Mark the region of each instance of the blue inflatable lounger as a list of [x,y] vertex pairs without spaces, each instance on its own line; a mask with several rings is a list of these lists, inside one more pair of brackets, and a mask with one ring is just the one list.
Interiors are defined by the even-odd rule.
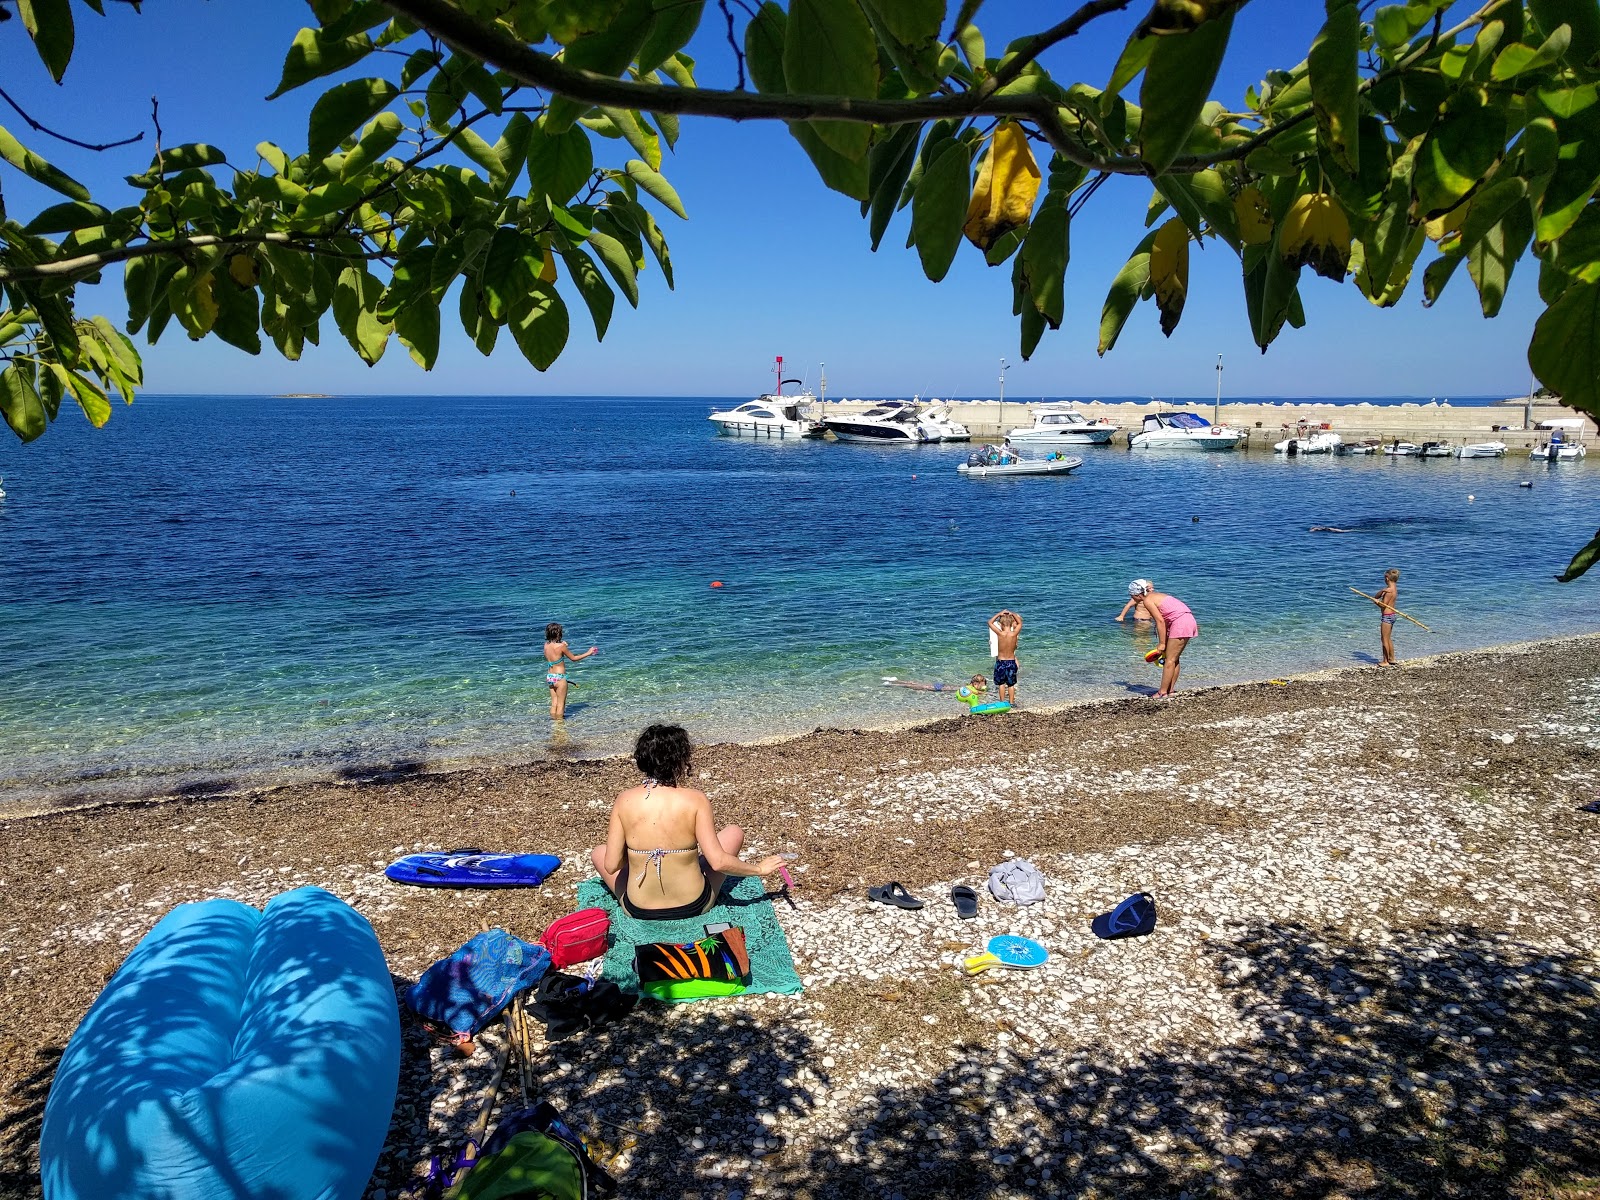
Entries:
[[386,1138],[398,1085],[400,1034],[396,999],[382,950],[366,919],[321,888],[307,887],[279,895],[261,911],[227,898],[181,905],[166,915],[132,951],[77,1028],[60,1060],[45,1109],[40,1140],[41,1176],[46,1200],[237,1200],[357,1200],[363,1194]]

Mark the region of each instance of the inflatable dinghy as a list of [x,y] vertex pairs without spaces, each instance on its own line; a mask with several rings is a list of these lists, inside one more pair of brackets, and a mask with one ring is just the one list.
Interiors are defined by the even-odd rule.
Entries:
[[529,887],[539,885],[561,865],[561,858],[553,855],[521,854],[490,854],[475,850],[459,850],[450,852],[434,852],[409,855],[398,860],[385,869],[385,875],[395,882],[423,886],[456,887]]
[[393,983],[373,928],[355,910],[322,889],[306,887],[278,896],[261,911],[227,898],[181,905],[161,919],[128,956],[75,1031],[60,1060],[45,1108],[38,1150],[45,1200],[239,1200],[244,1196],[291,1200],[360,1200],[387,1136],[399,1079],[400,1029]]

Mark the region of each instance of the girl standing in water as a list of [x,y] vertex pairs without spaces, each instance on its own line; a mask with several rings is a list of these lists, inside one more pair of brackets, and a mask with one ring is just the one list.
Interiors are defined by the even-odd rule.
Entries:
[[1129,595],[1143,612],[1155,623],[1158,642],[1156,649],[1164,664],[1160,689],[1154,694],[1156,698],[1167,698],[1175,689],[1179,677],[1181,656],[1189,640],[1198,635],[1198,626],[1194,616],[1186,604],[1174,596],[1158,592],[1150,579],[1136,579],[1129,584]]
[[546,678],[550,691],[550,715],[553,720],[564,720],[565,701],[569,684],[565,672],[566,661],[576,662],[597,653],[597,647],[592,646],[582,654],[573,655],[564,639],[563,627],[558,623],[547,623],[544,653],[548,665]]

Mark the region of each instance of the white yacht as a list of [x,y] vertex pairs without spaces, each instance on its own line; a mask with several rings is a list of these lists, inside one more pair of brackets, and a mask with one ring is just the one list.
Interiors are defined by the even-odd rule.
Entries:
[[1145,415],[1142,430],[1129,435],[1129,449],[1188,449],[1204,451],[1234,450],[1246,436],[1246,431],[1220,424],[1215,426],[1190,412],[1157,412]]
[[971,433],[968,427],[955,420],[948,403],[935,399],[927,402],[919,414],[918,423],[929,436],[926,440],[942,442],[965,442],[971,440]]
[[820,424],[839,441],[876,444],[919,444],[939,440],[937,433],[927,428],[920,419],[918,407],[914,402],[902,400],[888,400],[875,404],[862,413],[854,415],[837,414],[826,417]]
[[1274,452],[1291,456],[1326,454],[1337,454],[1343,443],[1342,437],[1334,431],[1322,429],[1316,429],[1294,435],[1275,444]]
[[1406,457],[1418,457],[1421,448],[1412,442],[1396,440],[1387,445],[1383,446],[1381,452],[1384,456],[1397,458]]
[[1462,459],[1487,458],[1496,458],[1505,457],[1508,449],[1507,444],[1501,441],[1491,441],[1489,442],[1464,444],[1455,450],[1455,457]]
[[1456,450],[1454,444],[1446,439],[1436,441],[1424,441],[1418,453],[1419,458],[1439,458],[1456,457]]
[[803,392],[793,395],[764,395],[730,410],[713,412],[708,418],[722,434],[770,438],[801,438],[821,435],[818,423],[804,415],[813,398],[810,393]]
[[1062,405],[1045,405],[1033,411],[1033,426],[1011,429],[1007,436],[1013,445],[1027,447],[1053,447],[1069,445],[1107,445],[1119,428],[1115,423],[1102,419],[1090,420],[1074,408]]

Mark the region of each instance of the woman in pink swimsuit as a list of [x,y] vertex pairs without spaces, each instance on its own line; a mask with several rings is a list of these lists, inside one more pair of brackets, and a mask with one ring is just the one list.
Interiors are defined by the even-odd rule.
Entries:
[[1129,595],[1155,623],[1158,641],[1157,650],[1164,661],[1160,688],[1154,695],[1158,698],[1167,697],[1175,690],[1179,675],[1181,655],[1189,640],[1198,635],[1198,625],[1189,607],[1176,597],[1156,591],[1153,583],[1146,579],[1137,579],[1129,584]]

